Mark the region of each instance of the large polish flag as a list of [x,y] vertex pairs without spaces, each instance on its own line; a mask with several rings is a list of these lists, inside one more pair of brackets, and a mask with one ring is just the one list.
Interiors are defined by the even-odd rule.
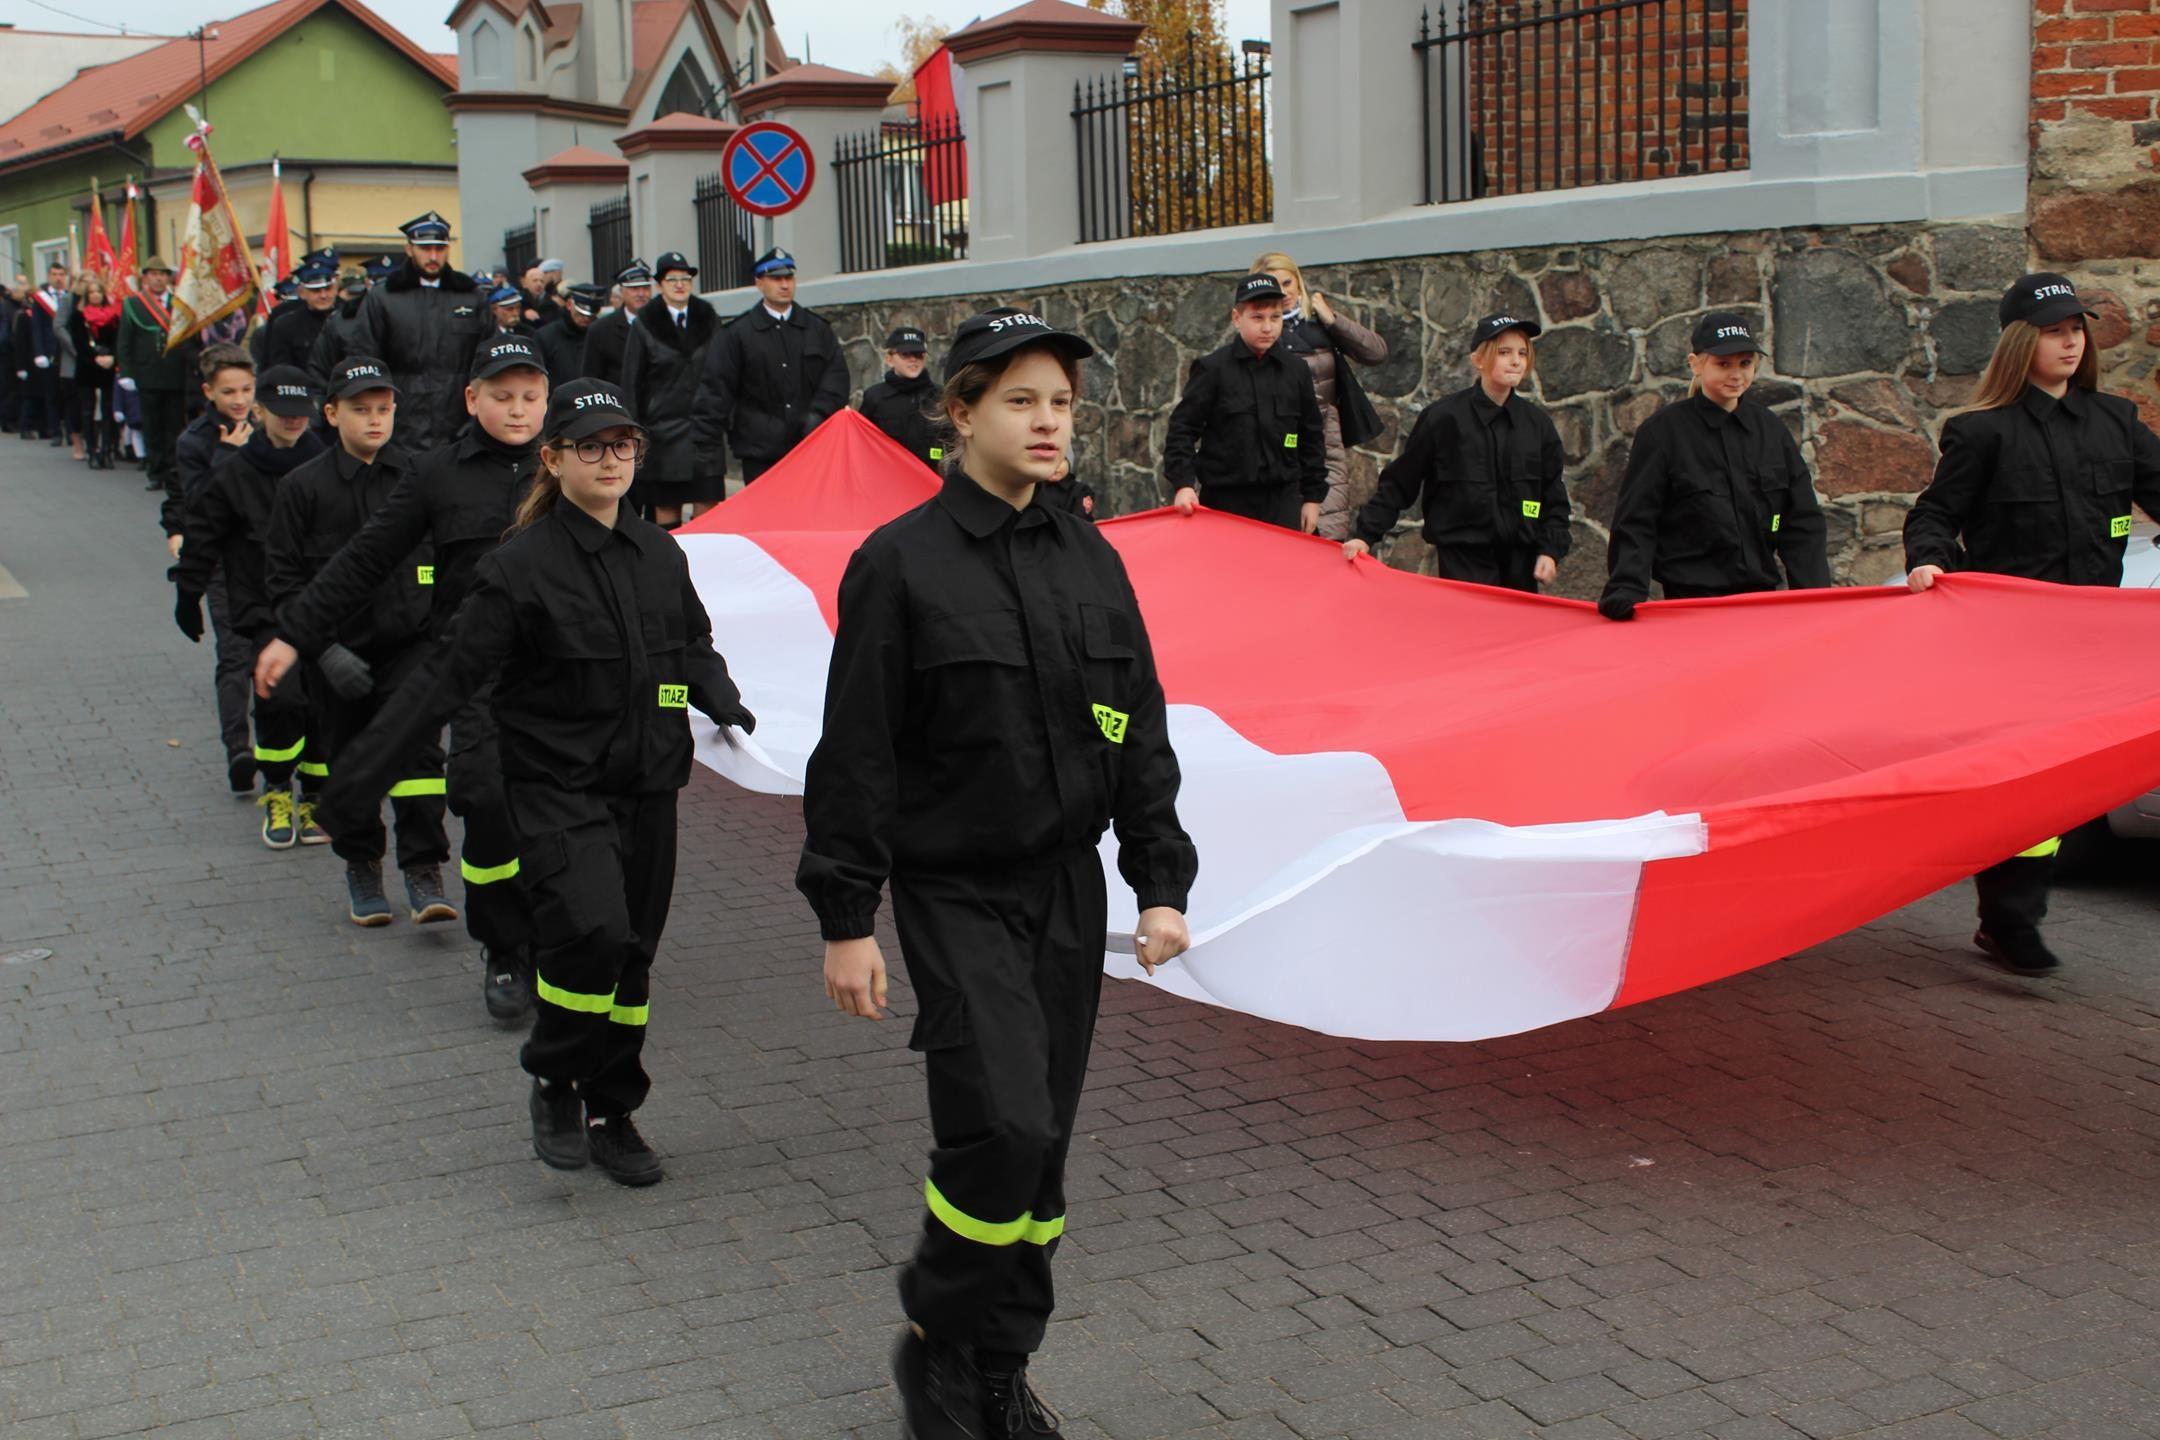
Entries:
[[[1188,915],[1195,946],[1152,982],[1187,997],[1340,1036],[1465,1041],[1517,1032],[1704,985],[1833,937],[2101,813],[2160,782],[2159,593],[2050,586],[1981,575],[1951,577],[1928,594],[1857,588],[1648,605],[1618,626],[1582,603],[1441,581],[1341,558],[1337,545],[1233,517],[1156,510],[1099,526],[1123,558],[1149,622],[1184,780],[1178,809],[1202,856]],[[760,722],[754,738],[701,737],[700,760],[748,789],[797,794],[819,734],[839,576],[866,532],[936,494],[938,479],[851,410],[835,416],[753,486],[678,532],[728,665]],[[1136,906],[1106,836],[1110,974],[1142,977],[1128,950]]]

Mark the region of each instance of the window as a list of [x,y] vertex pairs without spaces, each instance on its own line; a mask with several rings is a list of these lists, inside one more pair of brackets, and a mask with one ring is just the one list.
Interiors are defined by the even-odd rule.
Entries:
[[70,247],[67,238],[59,238],[35,243],[34,249],[34,270],[30,277],[33,284],[42,284],[49,266],[56,264],[70,268]]
[[483,18],[470,33],[470,44],[473,79],[479,81],[498,81],[506,78],[504,48],[501,31],[491,22]]
[[522,29],[524,65],[524,80],[533,81],[539,79],[540,55],[538,37],[529,25]]
[[22,272],[19,226],[9,225],[0,228],[0,283],[11,282],[15,275]]
[[660,95],[654,115],[655,119],[678,113],[701,115],[705,113],[707,97],[711,92],[711,86],[694,54],[686,51],[667,81]]

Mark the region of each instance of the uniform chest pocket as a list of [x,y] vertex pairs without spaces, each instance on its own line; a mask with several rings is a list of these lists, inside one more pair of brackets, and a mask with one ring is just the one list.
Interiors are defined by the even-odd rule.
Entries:
[[644,648],[649,654],[680,649],[686,645],[686,624],[681,612],[672,610],[656,611],[647,610],[642,614],[641,620]]
[[1110,661],[1137,659],[1137,648],[1132,619],[1118,608],[1083,602],[1079,607],[1082,624],[1083,646],[1088,659]]
[[538,639],[538,647],[544,655],[560,660],[620,660],[625,654],[622,638],[614,625],[605,618],[585,616],[550,617]]
[[913,667],[919,671],[970,663],[1025,667],[1030,660],[1018,610],[1000,609],[933,616],[924,623],[913,650]]
[[2119,495],[2126,496],[2132,491],[2134,482],[2134,465],[2130,459],[2094,460],[2088,464],[2087,471],[2094,490],[2099,494],[2110,496]]

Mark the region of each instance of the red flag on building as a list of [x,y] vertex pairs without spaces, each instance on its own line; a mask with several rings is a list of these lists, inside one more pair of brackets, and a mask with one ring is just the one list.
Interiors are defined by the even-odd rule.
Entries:
[[102,218],[102,203],[96,180],[93,178],[89,209],[88,232],[84,267],[105,286],[109,298],[115,295],[119,263]]
[[263,278],[259,286],[259,310],[266,317],[276,302],[274,287],[293,271],[290,236],[282,187],[280,161],[273,157],[272,185],[262,247]]
[[917,117],[925,146],[924,185],[929,204],[941,205],[968,197],[966,154],[961,129],[950,48],[942,44],[914,71]]
[[198,130],[186,143],[199,154],[171,303],[172,322],[166,339],[168,351],[245,304],[258,285],[254,262],[207,143],[210,127],[192,107],[186,107]]
[[136,233],[136,202],[139,192],[131,178],[126,187],[126,196],[120,244],[115,264],[115,299],[135,293],[138,267],[138,255]]

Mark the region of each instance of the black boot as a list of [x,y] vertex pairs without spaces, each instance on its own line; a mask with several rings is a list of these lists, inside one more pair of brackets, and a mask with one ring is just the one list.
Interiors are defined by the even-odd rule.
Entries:
[[1975,876],[1980,924],[1974,939],[1975,946],[2019,975],[2044,975],[2059,969],[2061,963],[2041,938],[2039,926],[2046,914],[2055,861],[2053,855],[2014,858],[1983,870]]
[[659,1158],[639,1133],[632,1117],[625,1115],[589,1116],[586,1127],[587,1146],[593,1161],[617,1183],[634,1187],[651,1185],[663,1179],[664,1174]]
[[532,1086],[530,1101],[535,1154],[546,1164],[555,1169],[582,1169],[589,1163],[582,1102],[571,1084],[561,1081],[546,1084],[536,1078]]
[[434,864],[423,864],[404,869],[403,874],[411,919],[417,924],[430,924],[458,920],[459,911],[447,901],[443,891],[440,867]]
[[1024,1357],[1015,1365],[1009,1357],[983,1356],[980,1371],[982,1394],[982,1427],[987,1440],[1025,1440],[1029,1437],[1059,1437],[1059,1417],[1040,1400],[1028,1383]]
[[515,1021],[529,1016],[534,1006],[530,960],[522,950],[508,950],[497,956],[484,947],[482,953],[484,1002],[490,1016],[500,1021]]
[[892,1371],[901,1396],[906,1433],[914,1440],[986,1440],[981,1418],[983,1405],[980,1379],[970,1347],[926,1339],[911,1325],[905,1328],[892,1356]]

